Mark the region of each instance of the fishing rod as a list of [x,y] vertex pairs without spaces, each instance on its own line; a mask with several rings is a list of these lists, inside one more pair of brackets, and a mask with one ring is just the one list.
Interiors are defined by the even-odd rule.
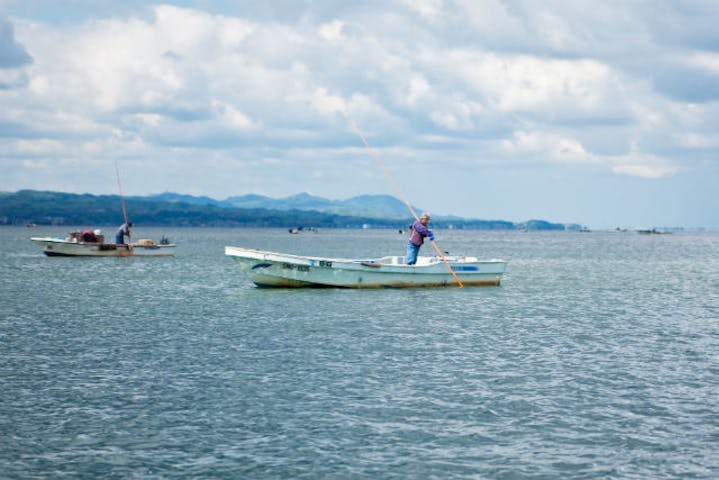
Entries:
[[[416,221],[420,220],[418,216],[408,200],[400,188],[382,162],[374,150],[369,144],[365,137],[351,118],[347,117],[348,121],[355,132],[360,138],[364,144],[367,150],[379,166],[383,173],[388,179],[393,186],[403,202],[405,204]],[[436,242],[430,239],[430,241],[437,253],[442,260],[458,285],[459,289],[464,286],[454,271],[446,258],[439,248]]]

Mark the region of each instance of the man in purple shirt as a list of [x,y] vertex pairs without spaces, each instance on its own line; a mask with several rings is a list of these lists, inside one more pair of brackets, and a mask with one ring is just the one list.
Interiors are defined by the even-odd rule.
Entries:
[[428,237],[430,241],[434,241],[434,234],[426,227],[430,220],[430,216],[429,213],[423,213],[419,220],[414,222],[411,228],[409,240],[407,246],[406,263],[409,265],[413,265],[416,263],[419,250],[424,241],[424,237]]

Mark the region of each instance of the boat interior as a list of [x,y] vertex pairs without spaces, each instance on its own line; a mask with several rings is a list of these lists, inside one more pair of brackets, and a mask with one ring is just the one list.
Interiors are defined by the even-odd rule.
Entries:
[[[356,260],[355,262],[366,264],[393,265],[405,265],[405,256],[387,256],[376,259],[368,260]],[[419,256],[417,259],[416,266],[431,265],[443,262],[442,258],[438,256]],[[451,256],[445,257],[448,261],[457,262],[477,261],[477,258]]]

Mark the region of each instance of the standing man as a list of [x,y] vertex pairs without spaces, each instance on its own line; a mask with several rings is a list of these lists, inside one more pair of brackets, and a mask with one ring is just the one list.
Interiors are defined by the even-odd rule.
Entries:
[[116,234],[116,239],[115,244],[124,244],[124,237],[126,236],[130,239],[130,229],[133,225],[132,222],[128,222],[124,223],[119,228]]
[[414,222],[411,228],[409,239],[407,246],[406,263],[409,265],[414,265],[417,260],[417,256],[420,248],[424,242],[424,238],[428,237],[430,241],[434,241],[434,234],[426,227],[430,220],[430,213],[423,213],[420,220]]

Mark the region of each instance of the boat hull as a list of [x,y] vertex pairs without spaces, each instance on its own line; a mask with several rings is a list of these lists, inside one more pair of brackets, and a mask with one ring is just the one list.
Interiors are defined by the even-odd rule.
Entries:
[[[259,286],[276,287],[296,287],[397,288],[458,286],[456,281],[443,261],[436,257],[420,257],[416,265],[405,265],[403,257],[396,256],[365,260],[340,259],[300,256],[227,246],[224,253],[235,260],[249,279]],[[464,286],[500,286],[501,278],[506,269],[506,262],[499,260],[480,260],[474,257],[447,257],[448,262]]]
[[43,253],[48,256],[95,257],[118,257],[145,256],[149,257],[168,256],[174,256],[174,249],[175,245],[171,244],[167,245],[157,244],[150,245],[132,244],[130,245],[122,244],[91,243],[68,241],[63,239],[46,237],[34,237],[30,239],[42,249]]

